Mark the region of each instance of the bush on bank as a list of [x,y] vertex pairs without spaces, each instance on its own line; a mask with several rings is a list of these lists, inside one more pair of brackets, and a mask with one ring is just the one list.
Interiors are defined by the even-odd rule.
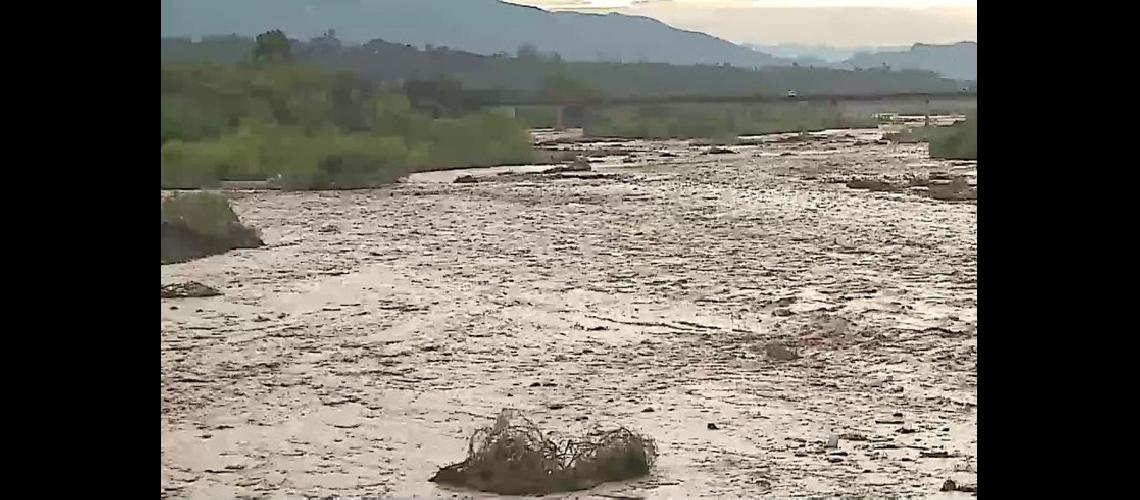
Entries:
[[530,162],[534,154],[522,124],[502,114],[488,111],[454,118],[433,119],[413,111],[406,95],[395,91],[371,87],[350,77],[289,65],[250,66],[235,68],[205,65],[163,65],[161,187],[183,189],[215,187],[223,180],[275,180],[288,189],[319,189],[369,187],[387,183],[413,171],[433,167],[474,166]]

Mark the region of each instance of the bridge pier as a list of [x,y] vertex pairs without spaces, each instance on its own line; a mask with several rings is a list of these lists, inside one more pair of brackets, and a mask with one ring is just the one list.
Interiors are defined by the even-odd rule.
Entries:
[[565,130],[565,110],[566,106],[562,105],[558,105],[556,108],[556,118],[555,129],[559,131]]
[[842,110],[839,104],[837,99],[832,98],[829,101],[830,112],[835,128],[843,128],[843,115]]

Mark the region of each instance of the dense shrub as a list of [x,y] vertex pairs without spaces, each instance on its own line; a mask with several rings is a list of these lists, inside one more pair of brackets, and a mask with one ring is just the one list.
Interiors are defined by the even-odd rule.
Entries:
[[219,177],[219,166],[225,163],[227,152],[215,146],[215,141],[203,142],[185,142],[174,140],[163,145],[161,153],[161,183],[163,188],[186,189],[217,186]]
[[556,108],[549,106],[530,106],[516,108],[516,119],[529,128],[553,128],[557,123],[557,113]]
[[526,163],[532,161],[533,153],[527,134],[516,121],[499,113],[491,112],[485,112],[461,118],[437,120],[432,129],[427,166],[457,166],[461,165],[486,166],[514,163]]
[[958,123],[951,127],[942,127],[929,133],[929,153],[932,158],[961,159],[977,160],[977,124],[976,113],[968,117],[966,121]]
[[194,188],[218,186],[220,180],[277,180],[283,188],[314,189],[368,187],[390,182],[411,171],[431,167],[493,165],[530,162],[533,155],[525,129],[517,121],[499,112],[483,112],[454,118],[434,119],[415,112],[407,96],[397,91],[380,89],[347,74],[329,75],[316,70],[289,65],[250,65],[232,68],[206,65],[164,65],[162,71],[162,188]]

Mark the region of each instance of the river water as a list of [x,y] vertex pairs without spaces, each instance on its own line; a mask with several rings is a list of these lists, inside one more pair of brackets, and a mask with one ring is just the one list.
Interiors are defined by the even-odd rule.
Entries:
[[[976,311],[976,205],[910,194],[849,189],[842,180],[855,176],[893,176],[938,171],[977,172],[971,163],[930,160],[923,144],[879,144],[879,130],[816,133],[806,140],[773,135],[718,155],[684,141],[580,141],[568,134],[535,133],[551,147],[611,150],[593,159],[596,178],[500,174],[548,167],[503,168],[418,174],[388,188],[342,192],[229,192],[241,220],[261,230],[267,246],[161,268],[163,284],[195,280],[222,290],[221,297],[162,299],[162,496],[208,498],[257,495],[491,496],[440,489],[427,481],[438,467],[463,460],[469,435],[503,408],[519,408],[557,436],[575,435],[595,424],[627,426],[655,439],[661,456],[650,477],[565,496],[625,495],[655,498],[817,495],[932,495],[948,480],[976,483],[977,392]],[[797,345],[802,357],[788,362],[767,358],[763,347],[771,341]],[[449,181],[470,173],[480,182],[457,184]],[[839,447],[824,447],[833,435]]]

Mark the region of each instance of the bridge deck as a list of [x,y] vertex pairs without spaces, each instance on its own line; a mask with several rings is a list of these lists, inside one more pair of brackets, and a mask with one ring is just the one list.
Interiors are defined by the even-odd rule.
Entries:
[[747,103],[859,101],[912,100],[973,100],[977,98],[976,92],[948,92],[944,93],[900,93],[878,94],[809,94],[791,98],[784,96],[761,95],[743,96],[670,96],[636,97],[605,97],[582,99],[555,100],[533,99],[506,99],[493,102],[487,105],[512,106],[604,106],[699,103]]

